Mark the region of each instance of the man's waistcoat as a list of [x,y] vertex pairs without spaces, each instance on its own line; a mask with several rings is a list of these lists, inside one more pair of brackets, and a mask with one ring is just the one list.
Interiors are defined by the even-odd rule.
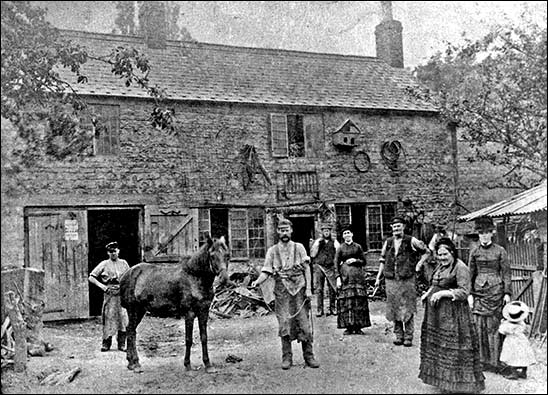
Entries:
[[411,243],[411,236],[407,235],[403,235],[401,244],[396,255],[395,256],[394,237],[390,237],[387,241],[387,245],[384,268],[384,274],[385,278],[390,279],[397,277],[401,279],[406,279],[411,277],[415,274],[416,257],[416,253],[413,249]]

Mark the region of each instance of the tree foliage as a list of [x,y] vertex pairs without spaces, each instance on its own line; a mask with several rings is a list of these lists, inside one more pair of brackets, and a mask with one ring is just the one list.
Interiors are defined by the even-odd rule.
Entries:
[[2,150],[2,171],[15,173],[36,163],[45,158],[72,159],[89,154],[92,146],[92,131],[82,125],[82,120],[91,118],[96,123],[101,121],[78,96],[73,86],[60,76],[59,69],[68,69],[79,84],[85,84],[88,80],[82,66],[92,60],[110,65],[113,74],[120,77],[126,86],[136,85],[146,90],[157,103],[149,117],[153,126],[173,131],[173,110],[165,107],[165,92],[161,87],[150,85],[148,76],[152,68],[145,54],[133,48],[118,47],[106,54],[90,53],[86,48],[64,39],[58,30],[45,20],[45,10],[31,6],[30,2],[16,1],[1,1],[1,116],[14,126],[8,130],[15,131],[10,151]]
[[507,169],[503,185],[527,188],[546,178],[547,164],[547,131],[546,127],[547,105],[547,44],[546,19],[542,27],[522,17],[523,24],[504,25],[498,26],[482,38],[475,41],[468,40],[462,45],[448,45],[444,53],[438,53],[425,64],[417,67],[415,73],[418,79],[429,88],[425,91],[415,93],[438,104],[447,121],[456,124],[463,133],[462,138],[469,143],[474,150],[474,157],[468,160],[478,160]]
[[[127,35],[143,35],[147,24],[150,20],[149,15],[152,10],[152,1],[116,1],[117,15],[115,21],[115,29],[112,31]],[[196,41],[184,26],[180,26],[179,19],[181,12],[180,5],[172,1],[160,1],[156,6],[164,7],[166,15],[166,25],[162,27],[166,29],[166,38],[171,40]],[[152,27],[158,29],[157,25]]]

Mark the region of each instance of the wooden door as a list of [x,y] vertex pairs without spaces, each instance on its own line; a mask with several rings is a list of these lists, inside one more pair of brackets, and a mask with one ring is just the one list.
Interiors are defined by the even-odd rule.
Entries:
[[65,319],[84,318],[89,317],[88,278],[88,263],[87,212],[83,209],[51,209],[30,210],[26,215],[27,234],[27,247],[26,266],[44,270],[45,274],[45,282],[46,306],[43,317],[44,321]]
[[186,256],[191,255],[198,249],[198,241],[196,235],[196,229],[197,225],[195,219],[197,215],[192,209],[182,209],[175,211],[154,213],[150,215],[151,231],[150,233],[151,237],[152,253],[147,260],[151,261],[169,259],[176,259],[181,256]]

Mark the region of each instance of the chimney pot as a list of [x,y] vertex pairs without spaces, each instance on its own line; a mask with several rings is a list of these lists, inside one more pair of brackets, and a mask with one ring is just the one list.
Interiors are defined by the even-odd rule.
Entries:
[[167,32],[167,22],[165,5],[163,1],[143,1],[139,11],[139,16],[141,28],[141,31],[149,48],[158,49],[162,49],[166,48]]

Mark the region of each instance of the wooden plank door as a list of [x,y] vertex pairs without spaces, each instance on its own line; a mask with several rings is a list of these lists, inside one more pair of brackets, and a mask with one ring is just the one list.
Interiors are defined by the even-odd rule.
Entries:
[[195,229],[197,226],[195,218],[197,214],[191,209],[181,209],[176,211],[154,213],[150,215],[151,227],[151,237],[152,253],[149,260],[161,260],[165,259],[191,255],[198,249],[198,242]]
[[44,321],[65,319],[84,318],[89,317],[88,276],[88,264],[87,213],[82,209],[40,209],[27,212],[27,257],[26,266],[44,270],[45,274],[45,282],[46,306],[44,314]]

